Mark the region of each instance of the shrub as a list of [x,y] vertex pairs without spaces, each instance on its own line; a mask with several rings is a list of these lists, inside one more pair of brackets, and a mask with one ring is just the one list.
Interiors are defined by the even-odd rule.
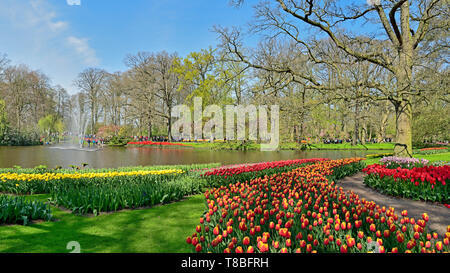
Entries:
[[40,219],[50,221],[52,217],[50,206],[38,201],[31,201],[27,200],[23,197],[17,197],[5,195],[0,195],[0,224],[20,224],[27,225],[31,221]]
[[421,200],[439,202],[445,204],[450,203],[450,191],[449,187],[450,179],[450,166],[428,166],[420,168],[406,169],[399,168],[395,169],[390,169],[378,164],[372,164],[363,170],[367,175],[364,179],[364,183],[373,188],[390,195],[411,198],[417,200]]

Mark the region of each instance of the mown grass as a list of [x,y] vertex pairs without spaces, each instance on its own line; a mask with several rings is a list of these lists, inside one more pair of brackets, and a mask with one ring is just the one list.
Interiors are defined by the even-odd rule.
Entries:
[[[6,225],[0,226],[0,252],[15,253],[68,253],[72,250],[65,249],[69,241],[76,241],[80,243],[82,253],[185,253],[191,251],[190,246],[185,243],[185,238],[192,233],[192,227],[196,225],[205,209],[204,195],[195,195],[178,202],[146,209],[126,210],[108,214],[103,214],[96,217],[77,216],[67,211],[52,207],[53,215],[58,221],[33,223],[28,226],[12,225]],[[47,201],[49,195],[36,195],[26,197],[35,200]]]
[[[350,143],[334,144],[326,144],[320,143],[308,145],[308,150],[394,150],[394,144],[390,143],[368,143],[364,145],[360,144],[356,145],[351,145]],[[260,150],[260,144],[252,142],[247,142],[244,144],[235,141],[233,142],[217,142],[213,143],[207,142],[179,142],[194,148],[198,148],[218,150]],[[281,150],[301,150],[302,147],[301,144],[294,142],[287,142],[283,143],[280,143],[279,148]]]
[[[429,155],[413,154],[413,157],[416,158],[420,158],[425,159],[430,161],[430,163],[439,161],[443,161],[450,162],[450,152],[446,152],[448,153],[433,154]],[[368,165],[379,163],[379,162],[381,158],[370,158],[372,159],[367,159],[363,161]]]

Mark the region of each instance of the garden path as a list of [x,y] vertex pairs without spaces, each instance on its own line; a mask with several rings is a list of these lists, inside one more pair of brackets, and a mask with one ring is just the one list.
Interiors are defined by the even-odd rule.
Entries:
[[447,232],[447,228],[450,224],[450,209],[442,205],[429,202],[419,201],[408,199],[384,195],[370,188],[363,183],[364,174],[361,172],[351,176],[347,177],[337,182],[337,185],[343,188],[345,192],[352,191],[360,196],[361,199],[364,198],[369,201],[373,201],[380,206],[391,207],[395,208],[396,212],[399,216],[401,211],[406,209],[408,212],[408,217],[412,217],[416,219],[421,219],[422,213],[427,213],[429,216],[429,221],[427,225],[431,230],[437,232],[441,236]]

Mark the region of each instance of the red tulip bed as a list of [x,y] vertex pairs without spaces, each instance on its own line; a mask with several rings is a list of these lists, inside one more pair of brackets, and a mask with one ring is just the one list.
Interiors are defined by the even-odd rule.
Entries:
[[447,147],[435,147],[433,148],[427,148],[421,149],[415,153],[419,154],[433,154],[444,153],[449,151],[449,148]]
[[426,148],[420,149],[420,151],[424,151],[439,150],[446,150],[449,148],[445,147],[434,147],[432,148]]
[[428,166],[417,168],[407,169],[403,168],[389,169],[385,165],[373,164],[362,170],[367,174],[364,179],[364,183],[380,192],[395,196],[399,196],[419,200],[438,202],[443,204],[450,208],[450,181],[450,165],[438,166]]
[[137,142],[128,142],[127,145],[131,145],[148,146],[189,146],[181,143],[163,142],[144,141],[139,141]]
[[281,173],[310,164],[326,160],[326,158],[313,158],[311,159],[307,159],[289,160],[269,162],[255,163],[244,165],[242,164],[222,167],[207,171],[203,175],[211,186],[216,186],[227,185],[232,183],[248,181],[255,178],[276,173]]
[[340,160],[322,161],[286,172],[256,178],[246,182],[239,182],[205,191],[207,210],[192,235],[185,240],[197,252],[230,253],[303,253],[324,252],[328,253],[381,252],[449,252],[450,225],[442,240],[437,234],[427,234],[426,229],[429,215],[423,214],[421,219],[408,218],[407,211],[402,211],[400,216],[391,208],[386,208],[360,198],[352,192],[347,196],[341,187],[336,186],[334,181],[328,179],[337,169],[342,173],[348,173],[361,159],[344,159]]

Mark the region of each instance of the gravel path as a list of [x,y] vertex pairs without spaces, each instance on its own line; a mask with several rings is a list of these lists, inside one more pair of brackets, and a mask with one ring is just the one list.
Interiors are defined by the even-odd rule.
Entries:
[[380,193],[370,188],[363,183],[364,174],[360,172],[360,173],[343,179],[337,182],[337,185],[341,187],[346,191],[352,191],[360,196],[360,198],[364,198],[369,201],[373,201],[380,206],[391,207],[395,208],[398,214],[405,209],[408,211],[408,217],[414,217],[416,220],[421,218],[422,213],[428,213],[430,221],[426,224],[432,231],[436,231],[441,236],[445,234],[447,230],[447,226],[450,225],[450,209],[445,207],[442,205],[434,204],[429,202],[417,201],[407,199],[388,196]]

